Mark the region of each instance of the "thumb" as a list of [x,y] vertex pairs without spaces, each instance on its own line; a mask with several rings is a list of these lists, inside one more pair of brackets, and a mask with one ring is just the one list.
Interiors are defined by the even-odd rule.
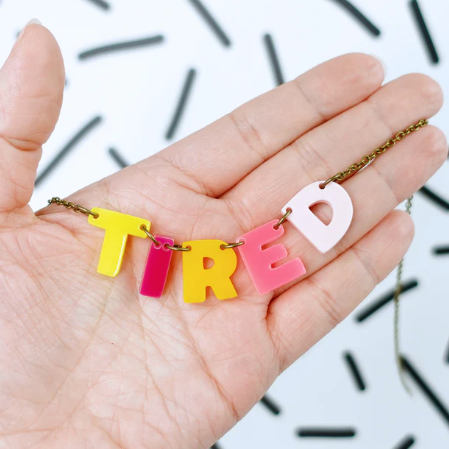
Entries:
[[20,35],[0,73],[0,214],[8,213],[26,206],[32,195],[37,168],[42,152],[41,147],[49,138],[57,122],[62,103],[65,76],[62,56],[58,45],[52,34],[37,21],[30,21]]

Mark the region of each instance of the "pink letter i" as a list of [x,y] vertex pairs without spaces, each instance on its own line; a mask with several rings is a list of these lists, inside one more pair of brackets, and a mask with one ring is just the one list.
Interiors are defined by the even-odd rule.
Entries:
[[145,296],[156,298],[161,298],[165,286],[172,255],[172,250],[166,248],[166,244],[173,246],[174,244],[174,240],[170,238],[157,235],[154,237],[161,243],[158,247],[153,241],[150,248],[142,282],[140,293]]

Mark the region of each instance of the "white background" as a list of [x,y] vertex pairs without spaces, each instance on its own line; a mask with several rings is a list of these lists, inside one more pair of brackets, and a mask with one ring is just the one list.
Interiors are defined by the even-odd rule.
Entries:
[[[96,115],[104,117],[102,123],[86,137],[35,192],[32,203],[36,209],[44,206],[49,197],[66,195],[117,170],[117,165],[107,153],[114,146],[131,164],[168,146],[165,135],[188,69],[192,67],[198,71],[186,111],[174,139],[179,139],[213,121],[245,101],[276,86],[262,37],[267,32],[272,33],[285,79],[289,80],[319,63],[342,53],[360,51],[380,56],[388,67],[387,81],[408,72],[419,71],[429,74],[438,80],[446,91],[449,87],[449,65],[447,58],[449,4],[443,0],[421,0],[421,6],[441,58],[439,66],[431,64],[413,19],[408,0],[354,0],[355,4],[381,29],[382,35],[376,39],[331,0],[203,0],[230,38],[233,45],[225,48],[187,0],[109,0],[112,7],[107,13],[86,0],[3,0],[0,5],[0,60],[6,58],[18,32],[29,19],[37,17],[56,35],[64,54],[68,83],[60,122],[54,135],[46,146],[41,168],[45,166],[73,135]],[[407,435],[414,435],[418,448],[443,448],[449,445],[449,426],[412,383],[413,397],[408,397],[399,383],[393,357],[393,310],[390,304],[364,323],[358,324],[350,317],[277,380],[268,394],[282,409],[280,416],[274,416],[260,404],[218,443],[223,449],[270,448],[392,448]],[[449,365],[444,360],[449,337],[449,256],[434,257],[431,250],[436,245],[449,244],[449,213],[418,194],[412,211],[418,232],[406,260],[405,279],[416,277],[421,285],[403,297],[401,331],[404,352],[432,386],[445,404],[449,404]],[[77,55],[82,51],[101,45],[156,35],[166,36],[163,44],[79,61]],[[354,426],[358,432],[356,438],[343,440],[298,439],[294,431],[301,426]],[[368,387],[363,393],[356,389],[342,355],[345,350],[352,350],[360,365]],[[449,162],[427,185],[449,201]],[[393,286],[394,277],[390,276],[364,303],[363,308]],[[445,107],[432,122],[448,132],[448,111]]]

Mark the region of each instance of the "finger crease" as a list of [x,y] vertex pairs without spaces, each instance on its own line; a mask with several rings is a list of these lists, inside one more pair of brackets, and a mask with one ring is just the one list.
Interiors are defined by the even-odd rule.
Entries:
[[341,310],[331,292],[314,279],[314,275],[306,280],[315,292],[315,297],[318,304],[328,317],[332,326],[334,327],[342,321],[342,315]]
[[315,111],[318,116],[320,123],[323,123],[327,121],[327,117],[325,115],[317,105],[313,102],[311,97],[310,96],[301,84],[301,83],[298,78],[290,82],[297,88],[301,95],[307,102]]
[[380,281],[380,279],[378,275],[370,263],[363,257],[361,253],[368,253],[367,251],[357,247],[358,246],[353,246],[352,248],[352,252],[355,257],[360,263],[366,272],[370,277],[373,284],[373,287],[377,285]]
[[270,152],[265,146],[262,140],[261,135],[257,128],[253,125],[248,120],[242,121],[237,119],[235,111],[228,114],[228,115],[232,122],[240,137],[247,147],[260,158],[260,163],[265,162],[269,158]]

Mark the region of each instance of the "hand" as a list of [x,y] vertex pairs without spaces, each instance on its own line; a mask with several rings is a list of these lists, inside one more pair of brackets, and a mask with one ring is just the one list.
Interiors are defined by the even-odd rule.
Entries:
[[[259,297],[241,261],[232,279],[239,297],[221,302],[212,297],[199,304],[185,304],[182,295],[182,266],[180,254],[174,254],[165,294],[160,300],[139,296],[139,288],[150,240],[130,237],[120,275],[113,279],[95,273],[104,233],[87,223],[86,217],[53,204],[34,215],[29,205],[42,145],[52,132],[60,112],[65,73],[60,52],[51,34],[41,25],[29,25],[0,73],[0,324],[1,328],[0,447],[15,448],[207,448],[249,411],[278,375],[348,315],[401,260],[413,237],[413,223],[405,213],[392,209],[422,186],[446,159],[447,145],[442,131],[430,126],[412,134],[344,184],[354,204],[354,219],[348,232],[335,248],[322,256],[288,223],[282,242],[292,257],[300,256],[308,270],[305,278],[269,295]],[[173,237],[177,243],[193,239],[216,238],[229,241],[281,215],[281,208],[307,184],[325,179],[343,169],[410,124],[435,114],[443,102],[439,86],[425,75],[407,75],[382,87],[384,73],[378,59],[362,54],[351,54],[326,62],[286,84],[250,102],[211,125],[154,156],[78,192],[68,199],[87,207],[103,207],[151,220],[154,232]],[[324,219],[328,211],[324,206],[315,212]]]

